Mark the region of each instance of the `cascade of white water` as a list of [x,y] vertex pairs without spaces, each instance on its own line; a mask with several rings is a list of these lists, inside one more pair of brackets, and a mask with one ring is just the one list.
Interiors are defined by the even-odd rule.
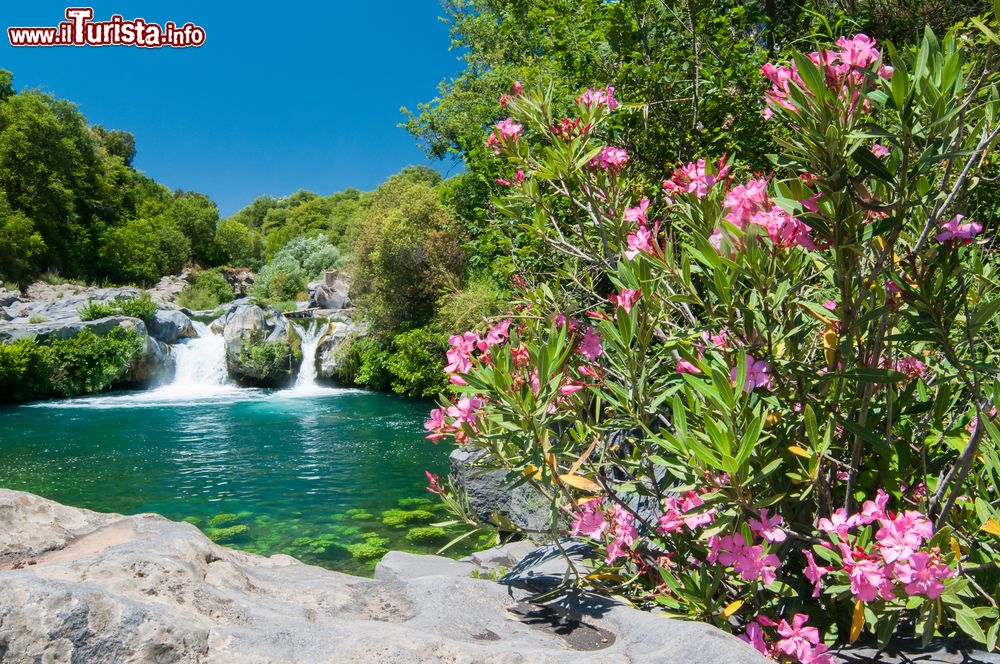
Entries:
[[181,395],[206,394],[230,389],[225,362],[225,341],[223,335],[212,332],[208,325],[194,320],[193,324],[198,334],[197,338],[187,339],[172,348],[176,367],[174,380],[168,385],[161,389],[161,393],[167,391]]
[[298,334],[301,341],[302,363],[294,388],[301,391],[313,390],[316,386],[316,365],[315,361],[318,344],[321,338],[326,331],[327,325],[314,320],[307,328],[296,322],[292,322],[292,326]]

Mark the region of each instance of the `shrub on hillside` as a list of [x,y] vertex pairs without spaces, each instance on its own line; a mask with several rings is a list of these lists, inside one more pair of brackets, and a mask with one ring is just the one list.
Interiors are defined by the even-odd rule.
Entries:
[[194,310],[212,310],[222,304],[232,301],[235,296],[233,288],[222,273],[221,269],[213,269],[200,272],[193,276],[187,285],[178,296],[177,301],[179,305]]
[[82,321],[89,321],[111,316],[127,316],[140,319],[147,323],[152,319],[158,308],[146,293],[137,297],[126,297],[120,296],[110,301],[106,302],[89,300],[77,313]]
[[254,284],[254,294],[261,298],[269,301],[282,300],[293,300],[305,290],[308,282],[321,276],[324,270],[337,268],[340,263],[340,252],[330,243],[324,234],[311,237],[299,237],[288,242],[258,274]]

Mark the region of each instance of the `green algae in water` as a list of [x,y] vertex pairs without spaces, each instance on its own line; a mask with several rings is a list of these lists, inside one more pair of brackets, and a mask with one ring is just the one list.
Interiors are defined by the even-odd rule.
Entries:
[[409,530],[406,535],[406,539],[413,544],[426,544],[445,543],[449,537],[448,533],[445,529],[438,527],[429,527],[419,527]]
[[408,497],[397,500],[397,505],[402,508],[409,508],[432,509],[437,505],[441,505],[443,504],[424,497],[415,498],[413,497]]
[[250,530],[249,526],[245,525],[235,525],[229,527],[218,529],[208,529],[206,532],[207,536],[214,542],[219,543],[228,543],[245,538],[249,534]]
[[378,542],[381,540],[366,540],[363,542],[346,546],[353,558],[365,561],[371,561],[382,558],[390,550]]
[[239,514],[231,513],[222,513],[212,516],[208,521],[208,526],[214,528],[220,528],[234,523],[240,520]]
[[425,523],[433,520],[436,518],[434,514],[426,510],[412,510],[390,509],[382,512],[382,522],[387,526],[404,526],[411,523]]

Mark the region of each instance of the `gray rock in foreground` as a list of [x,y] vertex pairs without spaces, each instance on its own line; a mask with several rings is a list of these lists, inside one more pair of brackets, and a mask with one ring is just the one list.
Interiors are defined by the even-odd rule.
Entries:
[[742,642],[708,625],[666,619],[588,596],[569,597],[545,606],[527,603],[518,590],[468,576],[466,569],[436,560],[425,566],[428,576],[407,560],[408,574],[390,581],[364,579],[304,565],[287,556],[258,557],[214,545],[193,526],[150,515],[123,517],[66,507],[26,493],[0,490],[0,662],[237,663],[411,662],[502,663],[758,663],[767,662]]
[[490,522],[494,513],[529,531],[547,531],[550,527],[550,505],[533,487],[526,484],[512,487],[505,470],[488,468],[480,465],[486,456],[484,449],[466,446],[457,448],[450,453],[450,478],[458,489],[466,493],[471,510],[480,522]]

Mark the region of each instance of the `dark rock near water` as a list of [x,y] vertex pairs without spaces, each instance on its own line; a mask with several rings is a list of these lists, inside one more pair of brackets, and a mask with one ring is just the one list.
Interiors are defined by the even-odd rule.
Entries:
[[768,662],[749,646],[710,625],[670,619],[634,610],[611,600],[578,593],[544,604],[531,603],[527,594],[516,588],[470,577],[468,570],[436,560],[393,580],[364,579],[301,564],[288,556],[259,557],[215,545],[190,524],[172,522],[155,515],[119,516],[66,507],[26,493],[0,490],[0,660],[3,664],[115,662],[121,664],[164,662],[191,664],[253,663],[279,664],[445,662],[468,664],[577,664],[639,662],[654,664],[763,664]]
[[318,342],[315,358],[317,377],[326,380],[334,382],[345,382],[344,366],[347,354],[346,352],[352,340],[366,333],[366,327],[353,322],[349,319],[331,321],[324,336]]
[[6,307],[11,305],[20,300],[21,294],[19,290],[10,291],[0,288],[0,307]]
[[508,480],[506,471],[482,466],[486,453],[483,449],[472,447],[460,447],[452,451],[450,458],[450,477],[456,488],[467,495],[470,508],[479,521],[490,522],[494,513],[512,522],[519,527],[527,530],[546,531],[550,529],[550,505],[531,485],[524,484],[512,488],[512,482]]
[[145,339],[145,349],[143,355],[132,363],[125,378],[122,382],[126,386],[138,388],[147,388],[167,383],[172,379],[176,368],[172,351],[169,345],[148,335]]

